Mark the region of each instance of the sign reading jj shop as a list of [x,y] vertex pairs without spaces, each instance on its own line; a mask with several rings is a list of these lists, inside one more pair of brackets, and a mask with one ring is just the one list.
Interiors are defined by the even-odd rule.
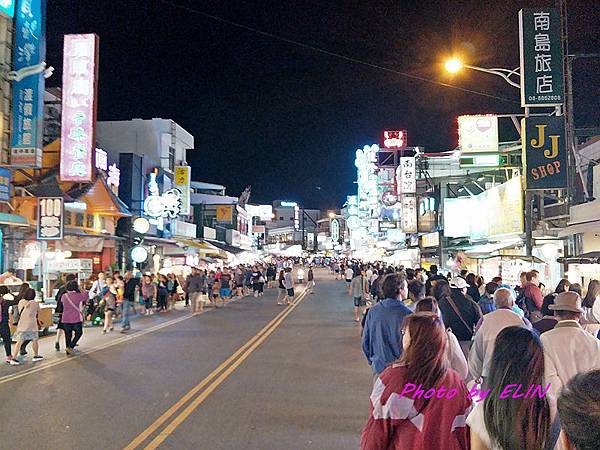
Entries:
[[522,119],[523,160],[526,168],[526,189],[558,189],[567,187],[567,156],[565,142],[565,125],[563,116],[536,116]]

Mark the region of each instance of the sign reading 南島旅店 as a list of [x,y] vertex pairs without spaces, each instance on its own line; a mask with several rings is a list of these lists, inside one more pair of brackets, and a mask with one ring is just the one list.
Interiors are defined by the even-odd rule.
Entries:
[[567,188],[568,179],[567,174],[567,158],[565,142],[565,129],[564,116],[535,116],[521,119],[523,154],[523,159],[525,170],[525,184],[527,190],[540,189],[554,189]]
[[561,22],[559,11],[554,8],[538,8],[532,9],[528,8],[519,10],[520,65],[521,91],[521,107],[540,106],[548,106],[561,105],[563,101],[563,56]]

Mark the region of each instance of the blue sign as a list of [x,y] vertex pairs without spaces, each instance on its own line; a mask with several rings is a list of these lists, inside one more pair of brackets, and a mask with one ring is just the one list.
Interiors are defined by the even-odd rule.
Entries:
[[11,175],[11,171],[6,168],[0,168],[0,201],[10,201]]
[[4,13],[5,14],[11,18],[14,16],[15,2],[15,0],[0,0],[0,12]]
[[45,21],[46,17],[46,0],[17,0],[15,19],[15,42],[12,77],[13,81],[13,107],[11,153],[11,165],[35,167],[42,167],[44,98],[45,82],[44,75],[46,51]]

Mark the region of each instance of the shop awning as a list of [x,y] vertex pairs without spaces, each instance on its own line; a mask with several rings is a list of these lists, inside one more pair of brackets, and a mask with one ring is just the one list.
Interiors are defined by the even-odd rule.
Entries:
[[596,264],[600,263],[600,252],[596,251],[591,252],[587,252],[580,255],[575,256],[571,256],[561,257],[557,258],[557,262],[564,264]]
[[232,246],[228,244],[219,241],[209,240],[210,244],[211,244],[220,249],[233,254],[235,255],[243,252],[247,250],[245,250],[238,247]]
[[219,254],[220,250],[219,248],[205,241],[189,239],[175,238],[174,239],[177,243],[182,246],[192,247],[199,250],[200,253],[209,254]]
[[28,227],[29,225],[26,217],[20,215],[7,213],[0,213],[0,225],[18,226],[23,227]]
[[498,255],[490,255],[486,257],[478,258],[479,259],[483,259],[485,260],[494,258],[509,259],[511,260],[518,259],[528,262],[542,264],[546,262],[535,256],[530,256],[515,254],[500,254]]
[[115,195],[107,184],[105,179],[100,175],[94,182],[86,185],[81,188],[74,189],[68,192],[71,197],[79,201],[85,202],[88,206],[88,210],[93,213],[118,217],[131,217],[131,213],[125,204]]
[[475,245],[469,247],[464,250],[467,255],[472,258],[479,259],[483,259],[487,257],[491,256],[491,254],[500,250],[512,247],[522,243],[522,239],[514,239],[496,243],[490,243]]
[[592,221],[576,224],[570,225],[563,229],[558,233],[558,238],[564,237],[571,236],[575,234],[590,232],[600,232],[600,221]]

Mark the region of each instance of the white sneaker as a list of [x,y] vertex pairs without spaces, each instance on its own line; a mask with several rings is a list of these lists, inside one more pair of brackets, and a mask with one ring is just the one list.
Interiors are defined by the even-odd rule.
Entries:
[[21,365],[22,364],[18,361],[14,359],[11,359],[9,362],[10,365],[15,366]]

